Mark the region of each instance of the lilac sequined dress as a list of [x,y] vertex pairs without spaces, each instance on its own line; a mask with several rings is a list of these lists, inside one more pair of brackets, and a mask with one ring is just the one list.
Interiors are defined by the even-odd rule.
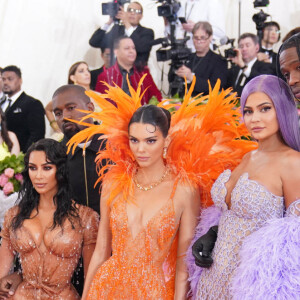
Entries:
[[227,192],[225,184],[229,179],[231,175],[231,171],[226,169],[219,177],[213,186],[211,193],[215,206],[222,208],[222,215],[219,222],[218,237],[212,255],[214,263],[211,268],[203,270],[198,283],[196,299],[204,300],[209,299],[214,300],[231,299],[230,287],[233,276],[238,264],[239,251],[245,237],[256,231],[264,225],[268,220],[276,218],[282,218],[284,213],[284,198],[273,194],[267,190],[264,186],[255,181],[249,179],[246,172],[239,179],[231,194],[231,207],[229,211],[225,200]]

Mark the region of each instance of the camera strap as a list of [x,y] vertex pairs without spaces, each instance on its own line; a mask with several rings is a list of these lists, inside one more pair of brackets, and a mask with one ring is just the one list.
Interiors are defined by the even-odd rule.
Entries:
[[[196,70],[199,65],[200,67],[200,65],[203,61],[205,57],[206,56],[202,57],[198,57],[195,53],[195,55],[193,59],[192,66],[191,71],[192,69],[192,73],[195,73],[195,69]],[[198,59],[197,63],[195,64],[196,59]]]

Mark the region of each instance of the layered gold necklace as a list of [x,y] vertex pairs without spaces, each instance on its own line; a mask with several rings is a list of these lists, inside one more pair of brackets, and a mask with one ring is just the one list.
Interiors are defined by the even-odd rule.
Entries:
[[145,191],[151,190],[152,189],[161,183],[166,177],[168,173],[168,169],[167,167],[161,178],[157,181],[152,183],[147,186],[143,186],[140,184],[138,182],[136,178],[136,174],[133,180],[138,189]]

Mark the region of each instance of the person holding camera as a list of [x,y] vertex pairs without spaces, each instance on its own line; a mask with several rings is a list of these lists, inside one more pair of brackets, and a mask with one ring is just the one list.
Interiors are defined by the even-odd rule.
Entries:
[[267,63],[271,63],[275,74],[276,70],[276,61],[277,53],[273,51],[273,47],[280,39],[280,27],[278,23],[274,21],[270,21],[272,22],[265,22],[264,24],[263,33],[263,37],[261,43],[259,52],[257,56],[258,60],[263,61]]
[[228,72],[228,86],[233,88],[236,93],[240,96],[245,85],[253,78],[260,75],[265,74],[275,74],[270,63],[263,62],[258,60],[257,56],[259,49],[259,42],[258,38],[255,34],[249,33],[244,33],[239,37],[238,42],[238,48],[233,50],[235,51],[235,57],[229,57],[229,59],[233,64],[232,68]]
[[113,44],[115,39],[121,36],[125,36],[130,37],[133,41],[136,49],[137,55],[136,62],[136,66],[142,68],[147,65],[154,38],[154,33],[152,29],[147,28],[140,25],[140,21],[143,16],[143,9],[142,5],[138,2],[134,1],[129,4],[126,11],[124,9],[121,5],[118,14],[113,18],[120,21],[112,26],[113,22],[112,16],[102,29],[100,28],[96,30],[90,39],[89,43],[92,47],[101,48],[104,39],[108,44],[108,46],[113,53]]
[[[181,3],[177,14],[178,18],[175,24],[175,39],[181,39],[189,36],[190,38],[187,42],[187,47],[194,52],[195,50],[194,44],[192,40],[192,32],[196,22],[201,21],[207,21],[212,25],[213,29],[213,39],[219,39],[226,36],[225,31],[225,18],[223,6],[222,2],[218,0],[182,0],[177,2]],[[165,18],[165,22],[166,26],[165,31],[165,35],[168,36],[171,34],[170,25],[168,18]]]
[[182,66],[175,72],[177,76],[184,78],[185,76],[188,81],[192,81],[194,74],[196,77],[196,82],[194,90],[193,95],[196,95],[200,93],[208,94],[209,90],[208,79],[210,82],[211,86],[214,86],[219,77],[221,81],[221,88],[226,86],[227,78],[227,63],[225,59],[211,51],[209,47],[212,39],[213,33],[212,27],[210,23],[206,22],[199,22],[195,24],[192,32],[193,34],[193,41],[195,49],[196,49],[195,53],[190,54],[187,64]]

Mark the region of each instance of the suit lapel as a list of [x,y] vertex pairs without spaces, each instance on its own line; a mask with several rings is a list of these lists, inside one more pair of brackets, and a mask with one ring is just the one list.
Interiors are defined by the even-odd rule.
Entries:
[[5,113],[7,114],[8,112],[12,112],[17,108],[23,105],[19,105],[21,104],[24,97],[26,96],[25,92],[22,92],[21,94],[14,102],[10,107],[10,108],[7,109]]

